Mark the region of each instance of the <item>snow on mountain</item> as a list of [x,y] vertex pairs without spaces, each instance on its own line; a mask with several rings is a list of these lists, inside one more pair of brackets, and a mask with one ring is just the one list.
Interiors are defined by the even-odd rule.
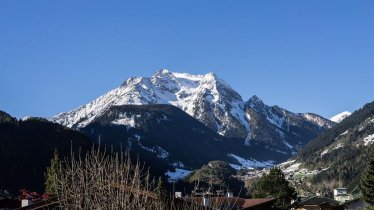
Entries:
[[338,114],[330,118],[330,120],[334,122],[339,123],[347,117],[351,115],[353,113],[346,111],[343,112]]
[[32,119],[32,117],[30,116],[26,116],[24,117],[20,120],[25,121],[26,121],[30,119]]
[[324,118],[318,115],[311,113],[303,113],[299,115],[301,115],[307,120],[311,122],[320,126],[321,127],[328,129],[332,127],[333,123],[332,123]]

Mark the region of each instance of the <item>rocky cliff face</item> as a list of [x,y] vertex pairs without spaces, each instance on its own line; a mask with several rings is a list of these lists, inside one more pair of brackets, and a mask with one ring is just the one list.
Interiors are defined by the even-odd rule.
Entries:
[[310,113],[293,113],[277,106],[269,106],[263,103],[263,101],[256,96],[254,96],[247,101],[244,108],[246,116],[249,120],[249,124],[250,130],[244,143],[248,145],[252,143],[265,144],[277,151],[285,153],[292,154],[307,143],[310,139],[314,138],[319,134],[334,125],[334,123],[318,115]]

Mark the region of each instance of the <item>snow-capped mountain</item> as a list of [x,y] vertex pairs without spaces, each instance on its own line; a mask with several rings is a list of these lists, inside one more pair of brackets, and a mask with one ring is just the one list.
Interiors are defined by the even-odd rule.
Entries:
[[330,118],[330,120],[334,122],[339,123],[346,118],[352,114],[352,113],[348,111],[344,111],[344,112],[338,114]]
[[216,132],[226,137],[242,139],[246,145],[250,145],[251,142],[268,144],[281,152],[290,154],[296,151],[298,147],[302,146],[309,140],[328,128],[330,128],[334,123],[315,114],[296,114],[288,111],[277,106],[271,106],[265,105],[257,96],[253,96],[248,102],[243,101],[242,97],[225,82],[212,73],[201,75],[195,75],[184,73],[177,73],[164,69],[157,72],[151,77],[134,77],[127,80],[119,87],[105,94],[89,103],[69,112],[59,114],[51,119],[68,127],[80,129],[88,125],[108,110],[113,106],[128,105],[169,104],[178,107]]
[[170,104],[178,107],[222,135],[239,136],[245,136],[248,126],[248,122],[245,118],[243,110],[243,102],[241,96],[222,80],[219,79],[212,73],[204,75],[195,75],[171,72],[164,69],[155,73],[151,78],[143,77],[138,77],[130,78],[119,87],[105,94],[97,99],[70,112],[60,114],[52,118],[54,121],[72,128],[81,128],[87,125],[111,107],[117,105],[125,105]]

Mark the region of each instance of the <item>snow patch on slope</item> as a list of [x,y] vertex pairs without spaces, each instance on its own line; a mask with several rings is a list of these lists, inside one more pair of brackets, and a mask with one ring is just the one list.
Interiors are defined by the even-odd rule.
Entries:
[[133,115],[129,116],[121,114],[120,114],[118,118],[112,121],[111,124],[120,125],[124,125],[130,127],[134,127],[136,126],[135,119],[136,117],[140,117],[142,116],[137,116]]
[[295,171],[299,170],[301,163],[296,162],[296,160],[290,160],[292,161],[287,161],[280,164],[277,166],[285,173],[295,172]]
[[187,176],[187,175],[191,173],[191,171],[183,169],[177,168],[176,168],[174,172],[172,171],[168,171],[164,174],[169,177],[168,180],[170,183],[173,182],[180,180]]
[[[270,167],[274,165],[274,161],[260,161],[252,159],[251,160],[245,159],[239,156],[232,154],[228,154],[228,156],[233,158],[237,160],[240,164],[240,167],[243,168],[251,169],[258,168],[265,168]],[[237,169],[238,164],[230,164],[233,168]]]
[[367,146],[374,143],[374,134],[370,134],[372,135],[368,135],[368,136],[364,138],[364,145]]
[[321,127],[331,128],[332,127],[331,122],[325,122],[328,121],[321,117],[315,114],[309,113],[304,113],[302,114],[301,114],[305,119],[315,124],[316,124]]
[[333,147],[331,149],[327,149],[325,150],[321,153],[321,157],[327,154],[328,153],[329,153],[334,150],[338,149],[344,146],[344,144],[343,143],[339,143],[337,144]]
[[283,118],[281,118],[273,114],[269,115],[271,116],[267,116],[267,120],[271,123],[280,128],[282,127],[285,121],[285,119]]

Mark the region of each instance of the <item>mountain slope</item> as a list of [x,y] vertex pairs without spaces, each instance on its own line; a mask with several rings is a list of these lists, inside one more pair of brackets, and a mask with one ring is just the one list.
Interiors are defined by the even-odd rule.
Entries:
[[248,160],[252,160],[253,164],[252,167],[256,167],[255,163],[260,164],[262,160],[265,162],[271,158],[278,160],[282,160],[288,156],[272,151],[260,146],[245,147],[236,139],[227,138],[218,134],[200,122],[173,105],[123,105],[112,107],[81,130],[92,138],[103,143],[122,147],[128,149],[134,153],[140,154],[144,158],[148,158],[148,165],[157,165],[160,170],[158,172],[180,168],[193,169],[198,168],[212,160],[224,160],[233,164],[241,165],[238,161],[230,156],[231,153]]
[[57,149],[61,157],[69,156],[72,142],[74,152],[77,152],[80,147],[82,152],[92,147],[92,141],[80,132],[64,127],[58,124],[36,118],[25,121],[19,121],[4,112],[0,112],[0,119],[8,118],[8,120],[0,122],[0,189],[8,189],[15,193],[24,188],[41,192],[43,191],[44,175],[47,166],[49,166],[54,150]]
[[358,110],[341,122],[318,137],[307,144],[300,152],[297,157],[297,161],[310,169],[326,169],[316,175],[313,181],[314,185],[331,185],[327,183],[334,183],[331,187],[346,186],[346,185],[353,186],[356,184],[365,165],[367,158],[368,151],[374,148],[374,102],[372,102],[367,104],[362,108]]
[[271,107],[266,105],[256,96],[252,97],[248,102],[243,101],[240,95],[222,80],[212,73],[204,75],[194,75],[183,73],[171,72],[167,70],[160,70],[151,77],[140,77],[130,78],[119,87],[109,92],[89,103],[67,113],[61,113],[52,118],[54,121],[72,128],[81,129],[87,126],[101,116],[113,106],[130,105],[167,104],[176,106],[208,127],[219,134],[229,138],[237,138],[243,145],[258,144],[264,144],[275,151],[289,155],[293,154],[301,147],[311,139],[315,137],[325,130],[331,127],[334,123],[317,115],[311,114],[295,114],[276,106]]

